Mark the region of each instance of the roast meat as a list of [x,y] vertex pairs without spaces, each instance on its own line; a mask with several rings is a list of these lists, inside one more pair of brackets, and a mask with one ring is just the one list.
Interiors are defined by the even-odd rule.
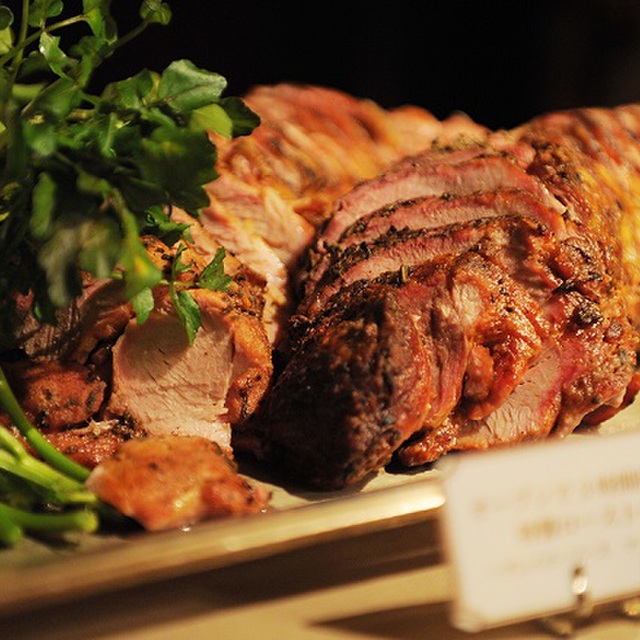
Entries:
[[583,109],[542,116],[514,130],[489,133],[483,139],[438,145],[402,160],[373,179],[361,182],[338,200],[328,221],[320,227],[298,280],[301,299],[291,320],[288,360],[271,393],[260,428],[269,459],[305,484],[321,488],[338,488],[357,483],[394,460],[410,467],[429,463],[451,450],[490,448],[553,435],[566,436],[585,421],[593,423],[620,410],[631,401],[638,384],[640,200],[640,107],[627,106],[616,109]]

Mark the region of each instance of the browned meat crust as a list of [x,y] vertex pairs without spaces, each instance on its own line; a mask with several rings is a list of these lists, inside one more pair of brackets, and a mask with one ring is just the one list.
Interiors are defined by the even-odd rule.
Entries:
[[[626,406],[637,389],[637,353],[639,340],[640,146],[640,108],[624,107],[617,110],[589,109],[543,116],[515,130],[488,135],[481,145],[438,147],[401,162],[372,180],[363,182],[338,201],[331,220],[320,229],[302,278],[303,297],[291,323],[291,356],[268,401],[263,428],[265,442],[275,463],[290,468],[308,485],[334,488],[357,482],[395,458],[408,465],[424,464],[453,449],[483,448],[572,432],[583,420],[591,423]],[[420,376],[411,397],[387,392],[380,395],[384,413],[366,399],[385,368],[402,374],[398,382]],[[403,410],[415,419],[394,425],[386,416],[397,416]],[[468,208],[475,197],[478,207],[475,219]],[[363,324],[356,341],[352,327]]]
[[258,513],[265,510],[270,494],[259,485],[254,486],[239,474],[234,463],[224,455],[216,444],[207,439],[195,436],[185,437],[168,436],[128,441],[119,448],[116,454],[95,469],[86,484],[106,502],[114,506],[122,513],[135,519],[149,531],[188,526],[205,519]]

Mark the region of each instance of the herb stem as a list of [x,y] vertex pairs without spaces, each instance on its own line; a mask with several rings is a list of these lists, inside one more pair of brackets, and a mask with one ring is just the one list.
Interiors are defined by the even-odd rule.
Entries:
[[[85,15],[81,14],[66,19],[40,29],[27,36],[28,16],[24,14],[26,16],[23,20],[21,26],[21,32],[16,44],[3,55],[0,58],[0,65],[4,65],[14,58],[14,67],[17,72],[21,64],[26,48],[38,40],[43,33],[51,33],[85,20]],[[23,4],[28,7],[29,0],[23,0]]]
[[64,475],[37,459],[27,454],[23,457],[17,458],[5,450],[0,449],[0,471],[5,471],[21,478],[39,487],[42,493],[46,493],[49,500],[64,504],[97,504],[97,499],[94,493],[86,490],[82,484]]
[[16,53],[11,75],[12,79],[10,84],[13,85],[17,76],[24,54],[24,46],[23,44],[27,38],[29,7],[29,0],[23,0],[22,5],[22,18],[18,40],[19,49]]
[[13,523],[17,527],[33,531],[60,532],[73,531],[92,532],[96,531],[99,525],[99,518],[95,512],[83,509],[57,513],[34,513],[0,503],[0,518]]
[[0,512],[0,544],[7,546],[13,546],[21,540],[23,536],[23,532],[22,527],[15,523],[7,514]]
[[139,36],[142,32],[146,30],[150,23],[147,19],[146,21],[142,22],[128,32],[118,37],[118,41],[113,45],[113,51],[114,51]]

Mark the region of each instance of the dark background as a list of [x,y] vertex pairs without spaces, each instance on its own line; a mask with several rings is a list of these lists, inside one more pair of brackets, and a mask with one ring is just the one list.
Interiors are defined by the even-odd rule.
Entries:
[[[199,66],[221,73],[229,82],[226,95],[241,95],[255,84],[289,81],[327,85],[375,100],[387,108],[407,102],[423,106],[440,118],[460,109],[479,122],[495,128],[513,126],[543,111],[574,106],[603,105],[640,100],[640,0],[541,0],[537,2],[496,1],[404,2],[295,2],[272,0],[240,2],[233,0],[183,1],[172,1],[173,21],[168,27],[154,27],[111,59],[98,79],[120,78],[146,67],[159,71],[176,58],[188,58]],[[113,7],[125,26],[132,18],[139,3],[114,0]]]

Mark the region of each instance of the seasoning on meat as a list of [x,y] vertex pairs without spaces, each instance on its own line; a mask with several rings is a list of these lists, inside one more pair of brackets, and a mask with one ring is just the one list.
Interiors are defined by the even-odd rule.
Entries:
[[452,450],[481,449],[571,432],[584,421],[592,423],[628,405],[638,387],[637,357],[640,323],[640,145],[640,107],[627,106],[616,109],[584,109],[542,116],[514,130],[488,133],[484,140],[431,148],[402,161],[338,199],[328,222],[320,228],[300,279],[302,296],[289,326],[289,358],[269,397],[261,429],[267,457],[306,484],[321,488],[338,488],[361,481],[394,459],[409,467],[425,464]]
[[150,531],[184,527],[206,519],[259,513],[265,511],[270,493],[260,485],[251,483],[238,472],[234,463],[222,453],[220,447],[208,439],[196,436],[165,436],[130,440],[123,444],[114,455],[96,467],[86,483],[101,499],[117,508],[121,513],[134,519]]

